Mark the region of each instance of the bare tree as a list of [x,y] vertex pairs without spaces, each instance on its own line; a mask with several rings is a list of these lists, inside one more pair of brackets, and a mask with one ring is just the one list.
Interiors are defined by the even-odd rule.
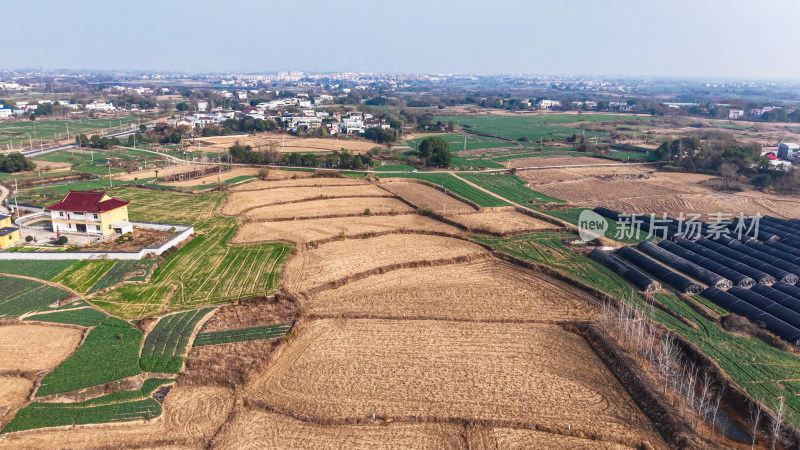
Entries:
[[[710,405],[710,411],[712,430],[711,435],[712,440],[713,436],[715,430],[718,423],[718,414],[722,398],[724,394],[725,386],[724,388],[724,384],[716,394],[716,398],[714,403]],[[720,440],[721,438],[721,432],[720,434]]]
[[755,446],[757,440],[758,428],[761,417],[763,411],[763,407],[760,401],[755,397],[753,402],[750,406],[750,425],[752,425],[752,433],[751,450],[753,450]]
[[771,449],[775,450],[777,443],[784,441],[783,431],[785,408],[785,398],[780,395],[778,406],[775,410],[775,414],[770,425],[771,445]]

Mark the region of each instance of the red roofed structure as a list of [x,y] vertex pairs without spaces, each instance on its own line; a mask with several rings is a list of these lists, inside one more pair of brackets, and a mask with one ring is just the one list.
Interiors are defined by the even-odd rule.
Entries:
[[70,191],[64,199],[46,208],[51,211],[53,230],[57,232],[73,232],[108,235],[117,232],[127,232],[131,227],[128,217],[127,206],[129,201],[114,198],[103,192],[85,191]]

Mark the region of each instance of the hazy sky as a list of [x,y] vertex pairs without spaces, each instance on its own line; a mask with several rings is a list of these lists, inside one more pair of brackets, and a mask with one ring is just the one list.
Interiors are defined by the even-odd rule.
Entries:
[[0,44],[0,68],[34,68],[41,62],[45,68],[92,69],[127,69],[228,72],[235,71],[254,72],[279,70],[444,73],[529,73],[757,78],[800,78],[800,0],[557,0],[543,1],[483,0],[305,1],[173,0],[100,1],[20,0],[4,2],[3,11],[7,26],[4,44]]

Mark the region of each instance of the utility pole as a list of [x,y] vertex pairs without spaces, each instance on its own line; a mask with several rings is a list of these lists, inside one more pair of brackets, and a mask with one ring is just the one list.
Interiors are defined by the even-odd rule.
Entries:
[[69,139],[70,138],[68,126],[68,120],[66,123],[66,127],[67,139]]
[[108,164],[109,174],[110,188],[113,188],[113,181],[111,171],[111,167],[110,162],[106,164]]

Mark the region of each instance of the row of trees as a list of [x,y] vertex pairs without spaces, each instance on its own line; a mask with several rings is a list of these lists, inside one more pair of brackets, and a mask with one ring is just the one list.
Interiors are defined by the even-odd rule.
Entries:
[[81,134],[76,137],[75,141],[82,147],[87,147],[103,149],[107,149],[112,147],[122,145],[119,139],[115,137],[102,137],[96,134],[91,136],[89,139],[85,134]]
[[0,155],[0,172],[7,173],[12,173],[29,170],[32,170],[36,168],[36,164],[34,163],[19,152],[15,152],[7,155]]
[[301,153],[297,152],[287,153],[281,153],[275,150],[257,151],[249,145],[242,146],[238,142],[233,146],[229,148],[229,153],[233,162],[248,164],[270,164],[309,167],[326,167],[344,169],[363,169],[373,164],[372,158],[367,155],[353,154],[347,150],[335,151],[328,155],[320,155],[313,153]]

